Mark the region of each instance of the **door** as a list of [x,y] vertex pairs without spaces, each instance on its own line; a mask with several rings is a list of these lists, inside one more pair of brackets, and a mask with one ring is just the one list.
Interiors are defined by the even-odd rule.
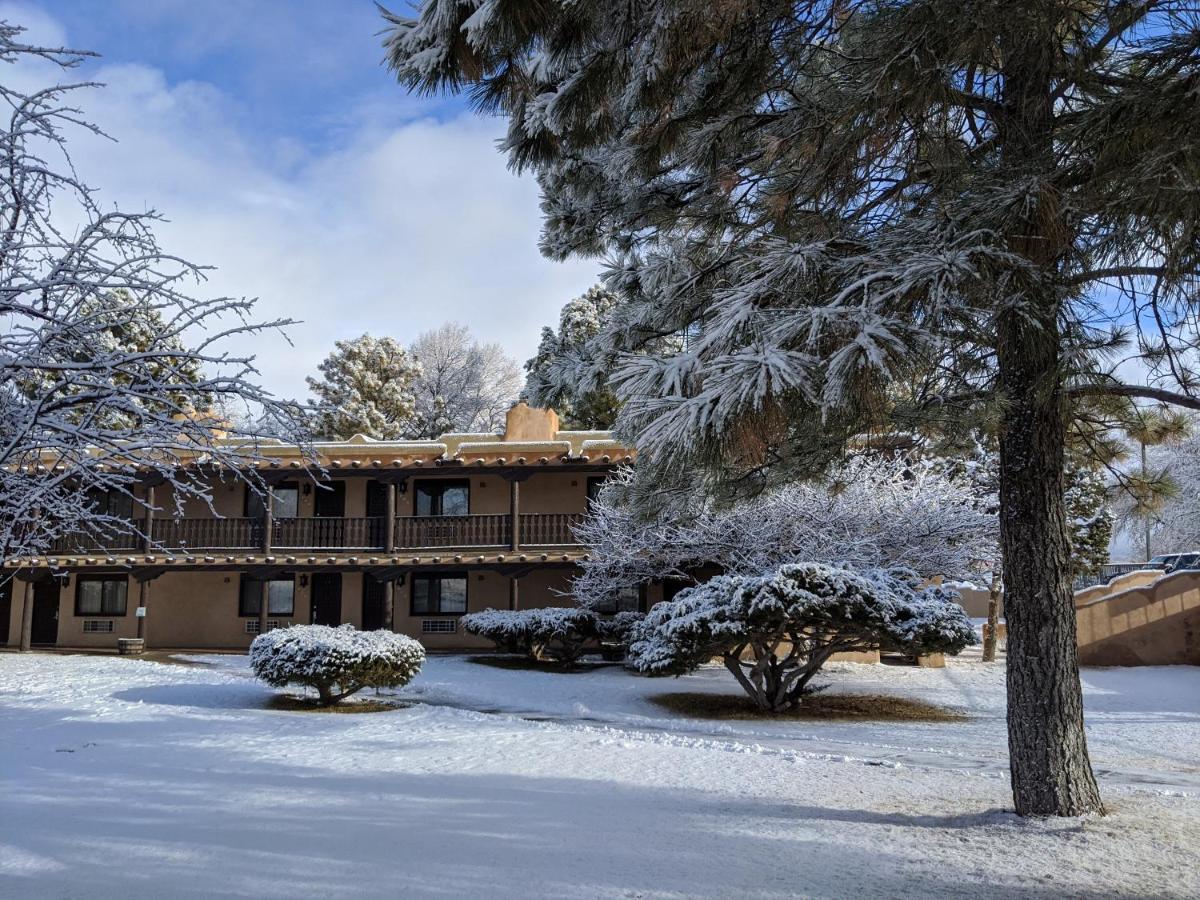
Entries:
[[368,576],[364,576],[363,581],[362,616],[362,627],[363,631],[372,630],[377,630],[383,627],[383,616],[384,584]]
[[315,488],[314,501],[314,542],[313,546],[327,548],[343,548],[347,546],[344,517],[345,509],[346,482],[342,481],[323,482]]
[[14,580],[10,578],[0,584],[0,646],[7,645],[10,635],[10,623],[12,608],[11,604],[12,590]]
[[383,549],[386,545],[386,528],[390,526],[386,523],[387,511],[387,484],[376,480],[368,481],[366,492],[366,515],[369,519],[369,539],[371,547]]
[[34,583],[31,636],[31,643],[37,645],[53,645],[57,643],[60,596],[60,583],[56,580]]
[[311,624],[335,626],[341,624],[341,574],[320,573],[312,576],[311,603]]

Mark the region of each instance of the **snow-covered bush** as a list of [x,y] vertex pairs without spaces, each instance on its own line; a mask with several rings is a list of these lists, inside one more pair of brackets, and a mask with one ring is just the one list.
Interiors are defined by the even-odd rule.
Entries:
[[629,661],[635,669],[649,675],[681,675],[719,656],[760,709],[779,713],[800,703],[811,679],[833,653],[877,649],[896,650],[915,654],[937,652],[956,653],[976,641],[972,625],[953,592],[939,586],[921,587],[915,574],[901,570],[864,575],[816,562],[786,565],[765,576],[723,575],[680,593],[675,600],[655,606],[635,631],[629,650]]
[[609,617],[599,619],[597,623],[598,634],[607,659],[622,659],[627,656],[629,644],[638,626],[644,621],[646,614],[635,611],[621,611]]
[[332,705],[366,687],[398,687],[407,684],[419,671],[425,660],[425,650],[419,642],[407,636],[384,631],[359,631],[350,626],[299,625],[270,631],[257,637],[250,646],[250,662],[255,675],[272,686],[281,687],[293,683],[316,688],[322,705]]
[[573,665],[581,655],[586,644],[599,636],[598,619],[594,613],[580,608],[547,608],[514,611],[490,609],[462,616],[461,623],[464,630],[492,641],[502,650],[527,656],[538,661],[549,660],[565,666]]
[[694,570],[708,564],[730,574],[757,575],[798,560],[820,561],[861,571],[907,567],[926,577],[981,578],[998,556],[996,507],[989,491],[959,466],[902,454],[853,454],[819,481],[797,483],[732,505],[716,505],[699,493],[677,502],[674,514],[649,519],[642,514],[641,496],[630,496],[636,478],[632,467],[617,471],[592,502],[587,517],[574,533],[589,552],[571,586],[575,597],[585,606],[598,609],[629,585],[656,579],[691,579]]

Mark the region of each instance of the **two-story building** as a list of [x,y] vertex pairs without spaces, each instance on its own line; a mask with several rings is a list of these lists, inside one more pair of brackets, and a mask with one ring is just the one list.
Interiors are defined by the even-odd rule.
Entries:
[[[104,542],[65,537],[46,556],[5,560],[6,577],[0,591],[0,646],[113,647],[121,637],[144,637],[147,648],[241,649],[265,629],[299,623],[350,624],[363,629],[390,629],[417,637],[431,650],[486,646],[459,628],[459,616],[469,611],[570,605],[570,578],[585,554],[572,534],[594,491],[613,468],[633,461],[634,453],[604,432],[561,431],[554,412],[518,404],[509,413],[504,434],[448,434],[435,441],[383,442],[360,437],[315,445],[319,466],[287,443],[259,445],[255,466],[270,491],[265,496],[231,472],[211,471],[212,506],[190,499],[176,518],[169,484],[142,483],[136,490],[151,513],[138,523],[138,535]],[[645,608],[645,589],[632,588],[620,608]],[[134,514],[128,497],[113,497],[111,513]]]

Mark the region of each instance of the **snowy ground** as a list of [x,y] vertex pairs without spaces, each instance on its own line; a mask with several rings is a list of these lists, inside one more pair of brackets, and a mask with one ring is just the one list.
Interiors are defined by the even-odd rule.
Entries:
[[834,691],[901,694],[963,709],[969,721],[939,724],[705,722],[675,718],[645,699],[655,691],[735,691],[721,668],[681,680],[651,681],[611,668],[571,675],[497,669],[454,657],[435,657],[401,695],[414,703],[396,712],[326,715],[264,710],[269,691],[249,678],[243,657],[202,657],[206,666],[179,666],[115,657],[0,654],[0,897],[251,897],[416,896],[604,897],[933,895],[938,896],[1197,896],[1200,887],[1200,668],[1088,670],[1084,677],[1091,749],[1112,814],[1106,818],[1032,823],[1007,814],[1002,667],[963,659],[941,670],[843,664],[829,667]]

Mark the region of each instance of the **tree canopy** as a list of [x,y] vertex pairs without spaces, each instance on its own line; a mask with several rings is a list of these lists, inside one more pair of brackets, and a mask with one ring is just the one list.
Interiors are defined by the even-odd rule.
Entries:
[[[403,83],[418,91],[462,90],[510,123],[503,147],[515,168],[534,171],[543,190],[543,250],[552,256],[607,255],[606,285],[621,298],[621,311],[597,341],[620,361],[606,378],[622,405],[616,428],[637,444],[645,477],[693,463],[735,478],[757,470],[788,478],[835,458],[847,440],[868,430],[903,430],[928,422],[995,420],[1000,438],[1000,512],[1008,620],[1010,753],[1015,804],[1025,814],[1077,814],[1102,809],[1086,752],[1075,642],[1063,473],[1067,424],[1077,406],[1098,397],[1143,397],[1198,405],[1196,267],[1200,246],[1198,119],[1190,113],[1198,72],[1194,10],[1184,0],[1032,0],[789,0],[717,5],[691,0],[527,5],[428,0],[414,20],[388,13],[387,57]],[[681,338],[668,352],[642,352],[665,334]]]

